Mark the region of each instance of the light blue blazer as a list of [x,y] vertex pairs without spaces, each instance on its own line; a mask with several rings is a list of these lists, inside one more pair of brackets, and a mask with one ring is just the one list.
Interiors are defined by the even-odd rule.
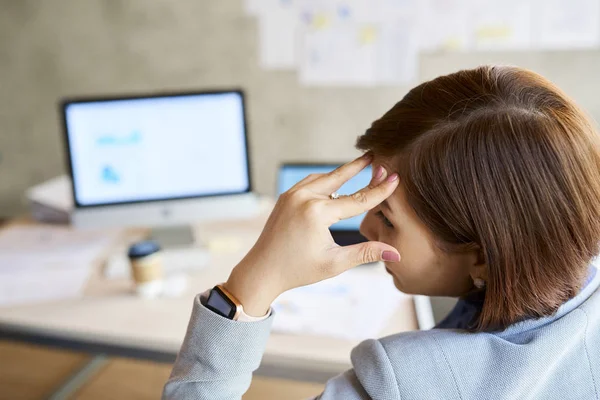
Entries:
[[[519,322],[498,333],[469,333],[460,329],[438,329],[400,333],[380,339],[365,340],[352,350],[351,357],[353,368],[328,381],[320,399],[460,399],[600,399],[600,274],[593,269],[586,285],[578,295],[563,305],[554,316]],[[250,385],[253,371],[258,368],[266,345],[274,315],[261,322],[241,322],[228,320],[208,310],[197,296],[194,306],[186,337],[163,393],[163,399],[240,399]]]

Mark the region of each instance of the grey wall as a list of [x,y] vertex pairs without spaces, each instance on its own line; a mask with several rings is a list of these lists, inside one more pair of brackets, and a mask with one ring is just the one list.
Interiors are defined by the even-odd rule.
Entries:
[[[407,87],[361,89],[349,88],[307,88],[299,86],[295,72],[263,72],[257,65],[256,21],[244,15],[241,0],[51,0],[0,0],[0,217],[24,212],[22,193],[29,186],[64,172],[63,145],[56,106],[57,99],[62,96],[197,88],[244,87],[248,92],[253,177],[258,192],[268,194],[274,191],[276,166],[283,160],[345,160],[358,154],[353,146],[356,136],[406,92]],[[597,77],[600,73],[600,52],[537,53],[439,54],[422,56],[420,79],[426,79],[461,68],[491,62],[511,63],[531,68],[553,79],[595,116],[600,116],[599,84]]]

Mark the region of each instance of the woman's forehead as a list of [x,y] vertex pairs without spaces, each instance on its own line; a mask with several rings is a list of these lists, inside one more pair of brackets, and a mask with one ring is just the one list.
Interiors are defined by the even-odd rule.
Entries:
[[374,169],[381,165],[382,166],[388,171],[388,175],[391,171],[395,172],[394,160],[392,158],[388,157],[384,157],[375,155],[373,158],[372,164],[372,168]]
[[[387,202],[390,206],[393,212],[397,214],[400,213],[406,213],[404,198],[404,192],[401,181],[398,186],[394,192],[387,200]],[[393,160],[388,157],[387,158],[375,156],[373,160],[372,165],[373,171],[380,166],[382,166],[386,169],[388,176],[394,173],[397,173]]]

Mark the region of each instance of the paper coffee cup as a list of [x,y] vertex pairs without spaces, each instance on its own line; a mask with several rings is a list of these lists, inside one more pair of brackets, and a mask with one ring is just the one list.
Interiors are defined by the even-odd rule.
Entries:
[[132,276],[135,282],[137,294],[144,297],[156,297],[162,293],[164,283],[163,276],[162,259],[160,251],[160,247],[155,241],[144,241],[133,244],[130,248],[128,254],[132,271]]

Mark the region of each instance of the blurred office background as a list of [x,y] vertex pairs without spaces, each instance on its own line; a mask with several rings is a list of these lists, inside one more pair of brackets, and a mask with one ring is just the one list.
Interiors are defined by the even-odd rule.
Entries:
[[[9,218],[24,214],[28,209],[23,195],[27,188],[66,172],[64,140],[56,101],[63,96],[137,93],[199,89],[243,88],[247,94],[252,176],[256,192],[267,195],[275,195],[277,167],[284,161],[346,161],[359,154],[354,148],[355,139],[377,118],[394,104],[414,85],[442,74],[487,63],[515,64],[543,74],[562,88],[596,119],[600,118],[600,67],[598,1],[482,1],[478,7],[489,7],[486,13],[478,14],[490,26],[464,34],[481,36],[440,38],[427,49],[415,53],[416,60],[408,65],[399,60],[405,70],[402,76],[357,78],[348,74],[347,81],[327,82],[328,71],[302,71],[303,60],[278,56],[277,50],[285,49],[285,42],[269,42],[278,29],[283,29],[282,38],[290,34],[281,19],[290,18],[289,1],[142,0],[0,0],[0,217]],[[463,13],[471,1],[432,1],[432,10],[441,5],[452,12],[428,20],[431,27],[416,26],[391,34],[387,41],[417,32],[424,36],[447,19],[458,18],[457,26],[447,28],[450,35],[472,23],[472,13]],[[348,13],[368,9],[369,1],[325,2],[322,15],[298,15],[313,30],[336,28],[335,17],[355,18]],[[565,8],[570,10],[565,21],[553,21],[558,29],[573,30],[582,26],[582,35],[553,45],[551,37],[541,41],[535,29],[550,31],[555,28],[539,18],[556,18]],[[371,28],[357,32],[365,43],[374,42],[379,31],[372,14],[365,23]],[[348,59],[348,67],[358,73],[369,70],[364,61]],[[452,301],[434,301],[435,312],[442,316],[452,305]],[[345,27],[325,37],[335,43],[346,32],[355,32]],[[412,18],[402,15],[393,23],[410,23]],[[319,33],[310,30],[310,39],[319,41]],[[414,54],[403,46],[402,55]],[[331,11],[333,16],[328,20],[323,15]]]
[[599,74],[600,52],[594,48],[555,50],[520,49],[506,50],[432,51],[420,53],[416,78],[407,84],[384,85],[305,85],[299,79],[299,69],[270,70],[261,67],[259,30],[260,18],[247,14],[243,1],[94,0],[78,1],[0,0],[0,217],[15,216],[25,211],[23,193],[28,187],[65,172],[63,137],[58,117],[57,98],[70,95],[131,93],[169,90],[241,87],[247,91],[252,174],[256,190],[262,194],[274,194],[277,167],[283,160],[347,160],[358,154],[353,146],[356,137],[418,82],[460,69],[487,63],[514,64],[532,69],[552,79],[596,118],[600,117]]

